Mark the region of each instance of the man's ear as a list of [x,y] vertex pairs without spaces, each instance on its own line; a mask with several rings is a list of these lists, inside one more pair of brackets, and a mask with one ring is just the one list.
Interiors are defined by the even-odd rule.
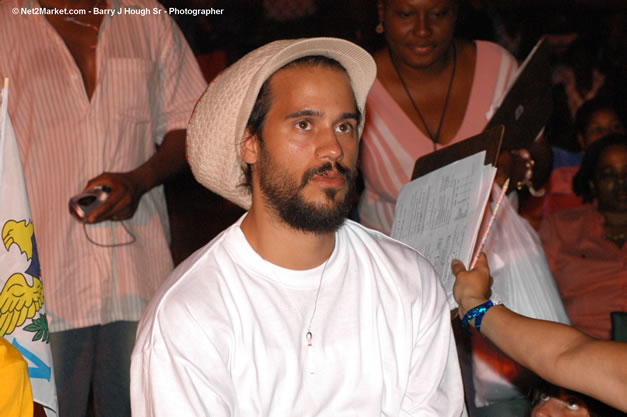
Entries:
[[257,135],[252,135],[247,128],[244,138],[241,143],[240,148],[240,152],[243,160],[248,164],[252,165],[256,163],[259,158],[259,154],[260,150],[259,141]]

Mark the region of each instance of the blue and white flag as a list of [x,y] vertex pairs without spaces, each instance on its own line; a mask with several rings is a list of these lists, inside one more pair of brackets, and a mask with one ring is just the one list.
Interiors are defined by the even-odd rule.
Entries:
[[8,113],[8,83],[5,79],[5,85],[0,94],[0,231],[1,235],[0,254],[0,335],[17,347],[27,361],[34,401],[43,405],[49,417],[57,415],[57,400],[47,322],[43,286],[30,208],[18,146]]

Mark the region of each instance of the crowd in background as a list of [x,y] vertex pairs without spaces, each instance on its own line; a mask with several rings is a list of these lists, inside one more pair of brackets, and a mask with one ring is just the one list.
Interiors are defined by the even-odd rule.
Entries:
[[[512,81],[518,67],[541,37],[549,44],[553,104],[548,123],[528,153],[506,152],[499,160],[499,186],[508,176],[513,178],[510,196],[538,246],[542,245],[548,261],[550,282],[538,284],[541,291],[559,290],[559,300],[552,315],[542,318],[569,323],[589,335],[601,339],[626,340],[627,282],[627,146],[625,133],[627,108],[627,8],[619,2],[565,1],[500,2],[485,0],[461,0],[454,13],[447,9],[433,19],[442,19],[434,45],[419,45],[416,49],[438,49],[435,60],[416,60],[407,54],[403,42],[404,30],[428,30],[414,27],[407,29],[396,7],[411,7],[417,1],[401,0],[209,0],[163,1],[164,7],[224,9],[221,15],[172,15],[189,44],[206,82],[250,51],[276,39],[322,36],[337,37],[356,42],[374,55],[378,77],[368,99],[357,189],[354,195],[352,217],[367,226],[389,234],[400,187],[409,182],[414,160],[421,156],[479,133],[488,121],[481,119]],[[456,332],[468,410],[472,417],[556,416],[560,408],[582,417],[625,415],[591,398],[542,382],[483,339],[477,331],[471,336]],[[185,170],[165,182],[173,262],[177,265],[241,216],[244,210],[197,184],[189,170]],[[177,93],[185,96],[186,113],[201,93],[184,90],[204,85],[193,64],[180,57],[192,81]],[[176,126],[162,122],[182,135],[183,116],[174,110]],[[511,280],[511,270],[492,268],[493,276]],[[508,255],[488,252],[490,266],[496,265]],[[178,31],[172,28],[174,43],[180,45]],[[161,176],[149,184],[148,190],[165,178]],[[90,23],[82,23],[83,30],[90,31]],[[172,59],[161,55],[162,61],[172,63]],[[186,47],[179,55],[188,56]],[[151,251],[156,258],[167,259]]]

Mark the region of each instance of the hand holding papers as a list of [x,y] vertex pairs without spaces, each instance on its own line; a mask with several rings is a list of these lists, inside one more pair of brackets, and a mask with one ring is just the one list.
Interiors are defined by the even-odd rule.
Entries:
[[482,218],[497,169],[490,165],[484,166],[485,150],[441,168],[411,182],[403,187],[397,202],[395,218],[392,230],[393,237],[417,249],[432,263],[442,280],[451,308],[457,307],[452,295],[454,277],[450,270],[450,261],[455,258],[462,260],[468,266],[474,249]]
[[[454,277],[450,270],[450,263],[453,258],[458,258],[468,265],[471,259],[496,172],[496,168],[489,163],[495,160],[498,151],[503,130],[499,128],[474,137],[455,145],[426,156],[418,160],[414,172],[420,171],[419,165],[423,162],[431,163],[430,170],[403,187],[397,202],[395,218],[392,230],[393,237],[417,249],[433,264],[441,279],[447,294],[450,308],[456,307],[452,292]],[[486,166],[486,153],[491,155]],[[481,144],[484,150],[479,150],[476,144]],[[448,165],[438,166],[437,161]]]

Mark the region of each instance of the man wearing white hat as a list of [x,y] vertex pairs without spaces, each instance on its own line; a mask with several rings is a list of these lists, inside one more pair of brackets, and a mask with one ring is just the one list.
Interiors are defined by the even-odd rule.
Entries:
[[141,323],[132,360],[132,407],[134,416],[379,416],[384,415],[459,416],[464,414],[462,385],[444,292],[430,264],[413,249],[345,219],[352,182],[356,168],[365,101],[376,71],[373,59],[358,46],[340,39],[318,38],[274,42],[252,52],[225,71],[212,83],[198,103],[188,129],[188,159],[198,181],[249,211],[238,221],[180,265],[149,306]]

